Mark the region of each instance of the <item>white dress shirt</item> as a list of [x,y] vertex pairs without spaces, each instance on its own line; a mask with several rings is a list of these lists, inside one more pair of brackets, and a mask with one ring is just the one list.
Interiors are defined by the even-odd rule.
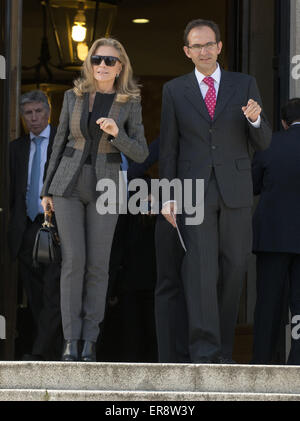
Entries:
[[[27,191],[28,193],[30,183],[31,175],[32,163],[34,155],[36,148],[36,143],[32,140],[36,137],[41,137],[45,138],[41,142],[41,154],[40,171],[39,188],[40,192],[42,190],[43,182],[44,169],[47,158],[47,151],[49,143],[50,131],[50,124],[37,136],[30,132],[30,137],[31,141],[30,146],[30,151],[28,168]],[[39,205],[39,212],[44,213],[43,207],[41,205],[41,201],[40,197],[37,198]]]
[[[209,88],[209,86],[203,81],[206,76],[200,72],[195,67],[195,75],[197,79],[202,95],[203,99],[205,99],[205,97]],[[210,75],[214,80],[214,85],[216,93],[217,98],[218,94],[221,78],[221,72],[219,64],[217,62],[217,68],[214,73]]]

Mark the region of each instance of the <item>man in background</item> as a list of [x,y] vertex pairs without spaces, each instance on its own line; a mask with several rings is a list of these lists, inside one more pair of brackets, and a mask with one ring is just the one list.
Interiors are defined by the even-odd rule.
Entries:
[[253,251],[256,255],[257,269],[257,297],[254,321],[254,346],[252,364],[269,364],[273,361],[280,332],[285,306],[286,291],[289,290],[289,305],[294,332],[291,343],[291,349],[288,360],[288,364],[300,364],[300,341],[297,337],[299,333],[298,325],[300,317],[300,156],[300,97],[290,100],[282,109],[282,123],[284,131],[274,133],[270,147],[266,151],[256,153],[253,160],[252,168],[254,195],[260,195],[259,202],[253,217]]
[[51,151],[56,129],[48,123],[50,115],[50,107],[47,96],[41,91],[36,90],[21,95],[20,108],[24,123],[29,133],[15,140],[10,143],[10,206],[9,243],[12,259],[18,258],[18,263],[20,286],[24,289],[35,326],[34,342],[31,355],[25,355],[23,359],[32,360],[56,359],[55,345],[59,346],[61,316],[60,315],[60,292],[59,288],[60,268],[59,264],[42,265],[38,268],[33,267],[32,253],[36,235],[44,220],[43,210],[41,206],[40,192],[43,184],[43,177]]

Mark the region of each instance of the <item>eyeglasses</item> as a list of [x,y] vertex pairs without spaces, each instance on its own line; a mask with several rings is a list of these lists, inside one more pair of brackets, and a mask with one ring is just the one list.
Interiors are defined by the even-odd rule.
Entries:
[[209,51],[213,50],[214,46],[218,43],[216,42],[209,42],[203,45],[199,44],[195,44],[191,46],[188,46],[188,48],[198,52],[200,52],[204,49],[208,51]]
[[106,56],[94,55],[92,56],[91,57],[91,64],[94,65],[100,65],[103,60],[104,60],[106,66],[112,67],[115,66],[116,62],[118,61],[121,63],[120,59],[118,57],[112,56]]

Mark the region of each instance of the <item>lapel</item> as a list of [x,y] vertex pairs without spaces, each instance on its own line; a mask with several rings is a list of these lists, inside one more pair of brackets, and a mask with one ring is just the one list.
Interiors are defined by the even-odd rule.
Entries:
[[[85,93],[82,100],[77,98],[74,107],[72,115],[71,124],[71,131],[75,137],[75,141],[74,148],[76,149],[90,151],[89,147],[86,149],[86,141],[93,145],[93,141],[90,136],[88,126],[89,104],[89,94]],[[99,139],[98,148],[98,153],[119,153],[119,150],[114,147],[107,139],[109,134],[105,133],[104,131]],[[120,119],[120,115],[125,105],[118,100],[118,96],[116,96],[113,102],[108,115],[109,118],[113,118],[117,123]],[[85,158],[83,154],[83,163]]]
[[80,128],[84,138],[89,142],[91,142],[92,141],[90,137],[88,127],[89,107],[89,93],[85,93],[84,96],[82,104],[81,114],[80,123]]
[[50,158],[52,152],[52,148],[54,140],[54,139],[56,132],[56,128],[54,128],[51,124],[50,126],[50,133],[48,146],[47,151],[47,160],[44,167],[44,176],[43,181],[45,178],[45,177],[47,170]]
[[[111,119],[115,120],[117,124],[121,119],[121,115],[125,108],[125,103],[119,102],[118,93],[115,97],[109,112],[108,117],[109,118],[113,118]],[[112,145],[111,144],[108,140],[108,134],[104,132],[102,132],[102,136],[100,138],[98,146],[98,153],[119,153],[120,151]]]
[[223,71],[225,70],[221,69],[221,78],[218,95],[213,122],[215,122],[223,110],[226,105],[234,94],[236,89],[231,76],[231,72]]
[[209,113],[208,113],[206,105],[202,96],[200,88],[196,77],[194,71],[187,75],[187,82],[185,88],[185,96],[202,116],[203,117],[209,122],[207,123],[211,123],[211,119]]
[[20,157],[21,157],[20,161],[21,169],[20,174],[23,174],[22,179],[22,192],[26,195],[28,176],[29,157],[30,155],[30,144],[31,142],[29,134],[28,134],[24,137],[24,141],[19,144],[21,145],[20,152]]
[[235,92],[235,86],[232,80],[230,72],[225,71],[221,68],[221,77],[214,117],[213,122],[211,119],[209,114],[204,100],[202,96],[200,88],[196,77],[194,71],[187,75],[187,80],[185,92],[186,97],[203,117],[211,124],[211,123],[216,121],[220,114]]

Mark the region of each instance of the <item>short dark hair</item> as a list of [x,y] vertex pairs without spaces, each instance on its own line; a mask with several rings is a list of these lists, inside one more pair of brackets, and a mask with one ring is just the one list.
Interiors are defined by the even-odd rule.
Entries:
[[186,27],[184,31],[184,45],[188,47],[188,36],[191,30],[197,27],[208,27],[212,29],[215,34],[216,40],[218,44],[221,40],[220,28],[219,28],[218,24],[212,21],[208,20],[201,19],[197,19],[189,22]]
[[21,112],[23,115],[24,105],[27,103],[34,103],[32,102],[42,103],[45,109],[50,112],[50,106],[49,101],[47,96],[43,91],[39,90],[34,90],[26,93],[22,95],[20,101],[20,106]]
[[289,127],[293,122],[299,121],[300,123],[300,98],[294,98],[289,100],[287,104],[282,107],[281,112],[281,116],[282,120],[286,122]]

